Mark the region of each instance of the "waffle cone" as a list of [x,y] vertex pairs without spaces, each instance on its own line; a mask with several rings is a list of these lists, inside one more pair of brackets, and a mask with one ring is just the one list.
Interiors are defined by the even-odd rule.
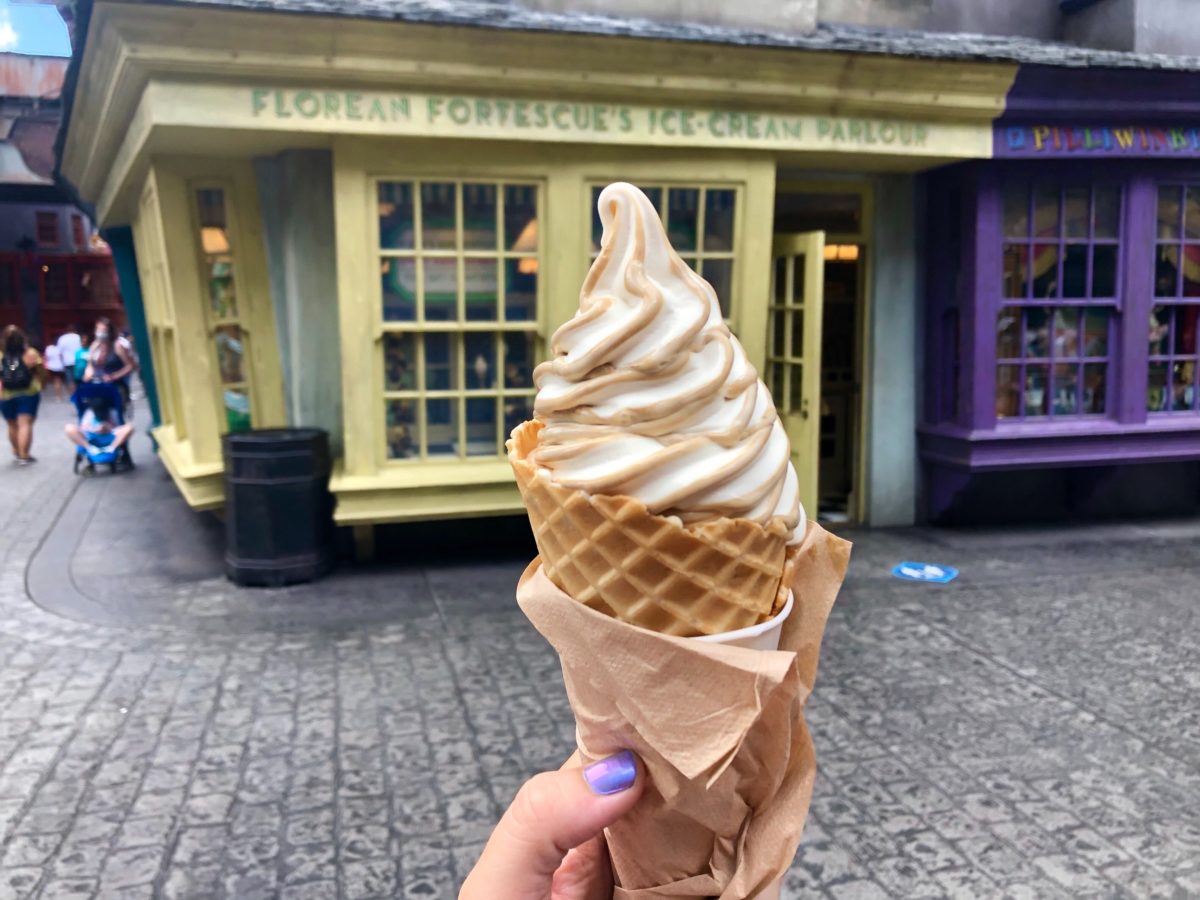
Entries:
[[751,520],[723,518],[686,526],[677,519],[652,514],[642,502],[627,496],[593,495],[558,485],[527,458],[537,443],[542,424],[535,419],[515,428],[506,447],[525,503],[545,573],[556,586],[580,603],[621,620],[662,634],[682,636],[723,633],[762,623],[783,608],[795,561],[786,544],[788,535],[780,529],[769,529]]

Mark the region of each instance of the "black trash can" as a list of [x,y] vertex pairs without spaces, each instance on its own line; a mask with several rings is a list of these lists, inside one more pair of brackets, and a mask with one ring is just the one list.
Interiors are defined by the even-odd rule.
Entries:
[[328,489],[331,463],[327,431],[296,427],[292,429],[260,429],[226,435],[223,442],[225,477],[226,575],[238,585],[278,586],[315,580],[329,571],[333,564],[333,499]]

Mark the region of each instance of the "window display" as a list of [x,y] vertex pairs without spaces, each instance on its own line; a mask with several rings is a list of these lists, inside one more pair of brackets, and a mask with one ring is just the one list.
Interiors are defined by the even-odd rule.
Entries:
[[1033,419],[1105,414],[1108,408],[1109,351],[1119,300],[1118,260],[1120,255],[1122,188],[1114,184],[1065,185],[1016,181],[1006,184],[1003,195],[1003,272],[999,313],[996,319],[996,418]]
[[389,459],[498,457],[511,427],[528,417],[533,395],[532,366],[536,355],[540,255],[538,229],[541,189],[536,183],[432,181],[380,181],[377,186],[386,445]]
[[245,361],[247,357],[246,337],[240,322],[234,249],[228,219],[225,188],[205,187],[196,190],[194,195],[198,220],[201,269],[208,300],[208,315],[216,360],[226,427],[229,432],[241,432],[253,428],[249,380]]
[[1157,190],[1154,286],[1154,304],[1149,323],[1149,367],[1147,389],[1147,410],[1152,413],[1195,413],[1199,410],[1197,337],[1200,324],[1200,185],[1163,184]]

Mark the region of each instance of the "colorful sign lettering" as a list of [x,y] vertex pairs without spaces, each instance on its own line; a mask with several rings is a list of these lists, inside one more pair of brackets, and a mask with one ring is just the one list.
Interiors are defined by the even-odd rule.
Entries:
[[1200,156],[1200,126],[1095,125],[1083,126],[1036,124],[996,125],[994,142],[996,157],[1065,157],[1164,156],[1191,157]]

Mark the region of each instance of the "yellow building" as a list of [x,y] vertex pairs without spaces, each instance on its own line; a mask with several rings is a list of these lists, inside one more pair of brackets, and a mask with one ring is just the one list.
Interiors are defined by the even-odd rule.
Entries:
[[86,42],[75,69],[61,168],[106,227],[131,226],[160,401],[160,423],[154,432],[164,463],[190,505],[210,509],[222,503],[220,435],[228,429],[292,424],[327,428],[339,459],[332,482],[338,519],[366,541],[374,522],[514,513],[522,508],[502,447],[509,428],[530,414],[532,365],[549,353],[548,337],[576,308],[578,290],[599,240],[593,197],[611,180],[633,181],[652,193],[678,251],[715,285],[732,327],[770,384],[793,440],[807,508],[877,525],[913,521],[918,231],[914,173],[955,160],[986,157],[1016,66],[1011,61],[934,59],[936,41],[885,54],[855,43],[779,37],[751,41],[739,32],[662,26],[619,35],[589,19],[513,11],[478,24],[401,1],[378,20],[379,7],[305,3],[305,14],[282,3],[186,5],[96,1],[81,23]]

